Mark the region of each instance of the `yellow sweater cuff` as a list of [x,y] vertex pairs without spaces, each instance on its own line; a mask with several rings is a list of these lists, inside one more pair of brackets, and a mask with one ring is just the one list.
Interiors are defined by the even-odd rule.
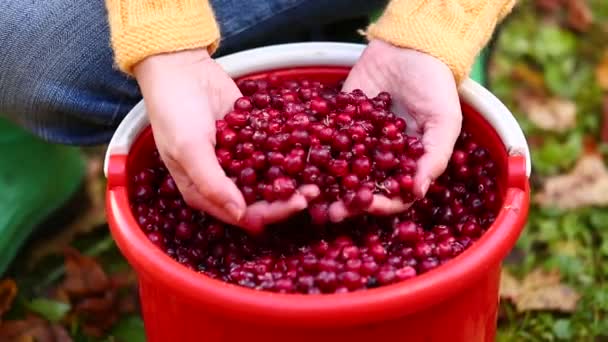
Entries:
[[162,53],[207,47],[211,54],[218,48],[220,33],[219,28],[215,20],[213,11],[208,0],[106,0],[111,32],[111,40],[115,56],[115,62],[122,71],[131,74],[134,65],[149,56]]
[[379,20],[368,27],[367,34],[369,39],[380,39],[400,47],[415,49],[429,54],[441,60],[450,67],[458,84],[468,75],[476,56],[484,45],[488,42],[497,23],[510,12],[517,0],[392,0]]

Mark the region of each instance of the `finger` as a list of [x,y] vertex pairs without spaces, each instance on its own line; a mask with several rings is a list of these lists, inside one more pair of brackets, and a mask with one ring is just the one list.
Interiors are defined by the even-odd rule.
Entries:
[[404,211],[408,209],[413,203],[405,203],[402,199],[398,198],[392,199],[385,196],[379,195],[375,195],[371,205],[366,211],[371,214],[376,215],[391,215],[399,213]]
[[307,184],[302,186],[298,188],[298,193],[305,197],[308,203],[309,202],[317,198],[320,194],[320,190],[318,186],[316,185],[311,184]]
[[183,149],[180,160],[182,168],[187,171],[188,176],[194,184],[200,195],[208,202],[223,212],[219,216],[225,217],[228,216],[233,221],[239,221],[245,213],[246,208],[246,204],[243,196],[235,184],[228,178],[218,162],[214,148],[210,141],[208,141],[198,144],[193,144],[192,147]]
[[425,149],[425,153],[418,161],[416,174],[414,178],[414,194],[419,198],[424,197],[431,182],[441,175],[446,169],[461,128],[462,118],[459,105],[457,105],[457,111],[454,115],[434,116],[423,125],[423,131],[422,142]]
[[332,203],[329,208],[329,217],[330,221],[336,223],[340,222],[349,217],[354,215],[356,213],[347,208],[343,201],[337,201],[333,203]]
[[248,207],[245,215],[239,224],[241,226],[252,234],[260,233],[266,225],[284,220],[296,213],[306,208],[308,204],[306,197],[301,194],[297,193],[286,201],[280,201],[270,202],[262,201],[254,203]]
[[180,165],[170,158],[164,158],[168,160],[165,162],[182,196],[188,205],[194,208],[204,211],[204,212],[213,216],[228,224],[236,224],[237,222],[234,218],[226,214],[226,211],[222,208],[215,205],[200,194],[196,186],[188,176]]
[[[370,207],[364,211],[371,214],[380,216],[396,214],[406,210],[413,204],[404,202],[400,199],[391,199],[381,195],[375,195]],[[362,212],[352,210],[346,207],[343,201],[336,201],[330,205],[329,212],[330,220],[335,223],[340,222],[349,217],[356,216]]]
[[284,220],[307,207],[309,202],[320,196],[320,189],[315,185],[304,185],[299,188],[297,193],[292,196],[288,201],[278,201],[270,203],[265,201],[260,201],[249,206],[245,215],[239,224],[244,228],[252,233],[260,233],[266,225]]

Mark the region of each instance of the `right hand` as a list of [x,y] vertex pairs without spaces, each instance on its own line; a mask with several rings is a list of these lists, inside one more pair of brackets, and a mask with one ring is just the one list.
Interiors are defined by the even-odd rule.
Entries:
[[135,66],[134,73],[142,92],[158,150],[170,173],[173,177],[184,199],[190,206],[208,213],[227,223],[239,226],[253,233],[260,232],[265,225],[282,220],[307,207],[308,202],[319,195],[319,189],[315,186],[304,186],[288,200],[270,203],[262,201],[247,207],[242,194],[235,184],[228,178],[219,164],[215,154],[216,127],[215,121],[223,117],[232,107],[235,100],[242,95],[235,83],[209,55],[206,49],[197,49],[148,57]]

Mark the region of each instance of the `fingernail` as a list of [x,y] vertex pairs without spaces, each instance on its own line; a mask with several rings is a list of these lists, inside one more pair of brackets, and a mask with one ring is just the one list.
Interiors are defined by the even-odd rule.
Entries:
[[424,196],[427,192],[430,186],[431,181],[429,180],[431,179],[426,179],[423,184],[422,183],[421,190],[422,196]]
[[301,200],[297,201],[294,206],[296,210],[302,210],[306,208],[307,208],[308,204],[307,199],[302,196]]
[[225,207],[232,217],[233,216],[239,222],[244,214],[244,209],[233,203],[227,203]]

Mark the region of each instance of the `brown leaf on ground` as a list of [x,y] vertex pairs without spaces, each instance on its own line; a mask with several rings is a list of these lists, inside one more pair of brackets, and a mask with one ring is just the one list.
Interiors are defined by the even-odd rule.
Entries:
[[585,135],[582,140],[583,146],[583,155],[599,154],[598,145],[597,139],[595,136],[591,135]]
[[576,114],[577,108],[575,103],[566,99],[556,98],[549,98],[538,96],[528,93],[520,92],[516,97],[518,103],[526,116],[538,127],[544,130],[558,132],[563,132],[576,127]]
[[103,225],[106,221],[104,201],[105,197],[105,179],[103,175],[103,154],[90,156],[87,162],[87,175],[85,181],[85,200],[84,208],[67,226],[62,227],[60,231],[49,239],[45,239],[36,243],[32,246],[30,255],[28,255],[28,266],[31,267],[44,257],[53,254],[58,254],[68,247],[75,237],[80,234],[86,234]]
[[602,142],[607,143],[608,143],[608,95],[605,95],[603,100],[602,117],[602,125],[600,134],[601,136],[600,138]]
[[596,67],[595,72],[596,80],[599,86],[604,90],[608,90],[608,51],[605,51],[600,61]]
[[576,308],[580,295],[572,288],[566,285],[560,283],[560,275],[556,270],[548,271],[538,268],[531,272],[521,281],[518,280],[507,271],[503,270],[501,275],[500,298],[511,301],[519,312],[542,310],[550,311],[573,312]]
[[11,309],[14,300],[17,294],[17,286],[13,279],[5,279],[0,282],[0,323],[3,315]]
[[528,64],[524,63],[517,63],[513,68],[511,72],[511,76],[514,80],[522,83],[522,85],[527,91],[539,96],[545,95],[546,91],[546,87],[545,80],[543,74],[540,70],[534,69]]
[[100,265],[92,258],[84,256],[74,249],[68,248],[65,251],[65,258],[66,276],[61,288],[71,297],[76,297],[100,294],[110,289],[110,280]]
[[544,11],[553,12],[559,10],[563,5],[563,0],[535,0],[535,5],[540,9]]
[[520,285],[518,279],[513,276],[510,272],[503,268],[501,271],[500,286],[500,298],[505,299],[512,300],[516,298],[519,292]]
[[517,310],[520,312],[538,310],[549,310],[565,312],[574,312],[580,296],[574,289],[566,285],[560,284],[555,284],[533,289],[522,292],[515,302]]
[[608,171],[600,155],[584,155],[570,172],[566,174],[550,177],[545,180],[542,190],[534,197],[534,201],[544,207],[549,207],[561,209],[574,209],[589,206],[600,206],[608,204]]
[[135,293],[131,289],[136,285],[136,279],[132,270],[108,276],[100,265],[92,258],[84,256],[74,249],[67,249],[65,253],[66,277],[64,281],[57,290],[57,297],[68,300],[73,308],[68,317],[67,322],[77,319],[82,326],[84,332],[90,336],[101,337],[119,318],[122,314],[134,312],[136,308],[135,301]]
[[535,0],[534,3],[536,7],[547,14],[551,15],[556,13],[562,8],[564,4],[564,0]]
[[88,335],[99,337],[103,336],[105,331],[111,327],[119,318],[118,305],[118,293],[115,291],[108,291],[101,296],[82,299],[76,304],[74,313],[84,321],[83,328]]
[[23,320],[11,321],[3,322],[0,326],[0,341],[26,342],[71,342],[72,340],[66,330],[60,325],[51,323],[36,316],[30,316]]
[[568,26],[573,29],[580,32],[586,32],[591,26],[593,22],[593,14],[588,4],[587,0],[566,0],[567,13],[568,11],[567,22]]
[[547,271],[541,268],[536,268],[526,275],[522,281],[520,285],[520,291],[530,291],[535,289],[553,285],[559,284],[560,280],[560,273],[556,270],[551,270]]

